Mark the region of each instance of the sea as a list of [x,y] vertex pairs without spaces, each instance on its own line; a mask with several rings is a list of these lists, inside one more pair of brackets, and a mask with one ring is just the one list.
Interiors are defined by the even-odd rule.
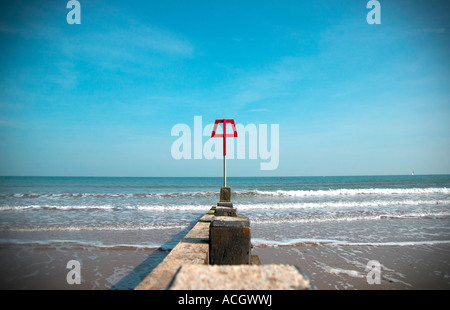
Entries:
[[[253,247],[301,246],[306,245],[359,245],[363,246],[450,245],[450,175],[393,175],[389,176],[331,176],[299,177],[227,177],[227,184],[232,190],[231,200],[239,215],[250,218]],[[172,249],[184,234],[213,206],[218,202],[222,178],[192,177],[0,177],[0,246],[17,245],[38,245],[48,247],[114,249],[120,248],[135,249]]]

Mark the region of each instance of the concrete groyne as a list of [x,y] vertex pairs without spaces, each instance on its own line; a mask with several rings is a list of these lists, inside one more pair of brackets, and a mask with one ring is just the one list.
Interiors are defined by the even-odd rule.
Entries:
[[212,290],[216,289],[227,290],[246,289],[257,290],[274,289],[307,290],[315,288],[299,267],[291,265],[262,265],[258,257],[251,254],[251,230],[249,218],[238,216],[236,210],[230,200],[230,188],[221,188],[220,202],[199,219],[195,225],[156,268],[151,271],[135,289],[140,290],[165,290],[169,289],[176,290]]
[[160,290],[167,289],[172,280],[179,268],[185,265],[198,265],[209,264],[209,229],[211,221],[214,215],[214,207],[196,222],[197,223],[175,247],[171,251],[163,261],[145,277],[143,281],[134,289],[139,290]]

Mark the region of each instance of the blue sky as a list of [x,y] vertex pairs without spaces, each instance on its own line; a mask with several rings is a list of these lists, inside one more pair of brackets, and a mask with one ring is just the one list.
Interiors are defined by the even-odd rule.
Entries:
[[220,118],[232,118],[243,124],[279,124],[279,166],[276,170],[260,171],[260,159],[228,160],[228,176],[337,175],[410,174],[412,170],[419,174],[450,173],[450,26],[448,1],[405,1],[381,0],[381,25],[368,25],[366,1],[107,1],[81,0],[81,25],[70,25],[66,22],[67,0],[55,1],[0,1],[0,175],[117,176],[222,176],[222,160],[174,160],[171,155],[171,145],[177,138],[170,135],[173,126],[182,122],[194,128],[194,116],[202,116],[203,126]]

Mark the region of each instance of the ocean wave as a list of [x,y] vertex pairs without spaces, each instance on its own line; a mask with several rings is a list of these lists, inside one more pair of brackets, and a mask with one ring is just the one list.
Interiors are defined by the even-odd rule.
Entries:
[[219,196],[218,192],[205,191],[207,192],[180,192],[158,193],[18,193],[0,194],[0,198],[84,198],[88,197],[97,198],[111,198],[118,197],[133,198],[159,197],[163,198],[178,197],[198,197]]
[[[450,206],[450,199],[420,199],[416,200],[412,199],[385,199],[387,200],[339,201],[328,201],[328,200],[312,202],[293,202],[275,203],[271,202],[265,203],[249,203],[243,204],[235,203],[235,207],[242,211],[265,210],[290,210],[313,209],[330,209],[343,208],[354,209],[395,206]],[[164,205],[159,203],[158,205],[127,205],[123,206],[107,205],[20,205],[14,206],[8,205],[0,206],[0,212],[5,211],[47,210],[70,211],[116,211],[133,210],[142,211],[165,212],[190,211],[199,212],[206,212],[212,205],[207,205],[179,204],[175,205],[171,204]]]
[[[262,197],[266,196],[279,197],[318,197],[341,196],[370,195],[417,195],[440,194],[450,194],[450,188],[442,187],[444,188],[409,188],[405,189],[399,188],[372,188],[350,189],[343,188],[339,189],[317,190],[259,190],[257,189],[232,191],[232,196],[237,197]],[[132,197],[136,198],[155,197],[165,198],[178,197],[215,197],[220,194],[214,190],[197,192],[179,192],[157,193],[16,193],[0,194],[0,198],[76,198],[91,197],[95,198]]]
[[0,211],[14,211],[37,210],[59,210],[63,211],[80,210],[105,210],[103,211],[112,210],[116,207],[109,205],[78,205],[62,206],[58,205],[54,206],[50,205],[35,205],[15,206],[11,206],[0,206]]
[[448,212],[409,212],[401,213],[370,215],[352,215],[350,214],[338,216],[310,217],[306,218],[284,218],[252,219],[252,224],[274,224],[278,225],[291,224],[301,224],[320,223],[343,222],[366,221],[372,221],[388,219],[411,219],[428,218],[433,219],[446,218],[450,217],[450,211]]
[[5,211],[24,211],[31,210],[35,211],[42,210],[70,211],[115,211],[113,210],[122,211],[127,210],[150,211],[158,212],[177,211],[189,211],[206,212],[212,206],[198,205],[149,205],[127,206],[101,205],[69,205],[65,206],[57,205],[26,205],[12,206],[9,205],[5,206],[0,206],[0,212]]
[[97,241],[90,241],[68,240],[26,240],[8,239],[0,240],[0,245],[7,246],[15,245],[26,246],[30,246],[42,248],[55,248],[59,249],[70,248],[93,248],[107,250],[135,250],[140,249],[145,250],[156,249],[167,250],[171,250],[173,246],[153,243],[143,244],[126,244],[122,243],[118,244],[105,244],[101,242]]
[[161,224],[147,225],[72,225],[68,224],[66,225],[55,225],[21,226],[0,227],[0,232],[43,232],[74,231],[125,231],[148,230],[157,230],[184,229],[190,226],[185,224],[159,225]]
[[401,200],[378,200],[356,201],[320,201],[316,202],[282,203],[272,203],[262,204],[258,203],[250,204],[240,204],[235,206],[241,210],[284,210],[305,209],[328,208],[332,209],[335,208],[349,208],[353,209],[362,208],[378,207],[399,206],[410,206],[433,205],[450,205],[450,200],[440,200],[436,199],[422,200],[403,199]]
[[429,245],[450,244],[450,240],[419,240],[409,241],[375,242],[351,242],[343,240],[325,239],[318,239],[310,238],[306,239],[302,238],[282,240],[268,240],[260,238],[256,238],[251,240],[254,247],[266,247],[309,246],[327,245],[334,246],[375,246],[379,247],[384,246],[408,246]]
[[450,188],[411,188],[407,189],[393,188],[374,188],[352,189],[344,189],[314,190],[280,190],[272,191],[250,190],[239,191],[235,194],[241,196],[270,196],[293,197],[318,197],[341,196],[370,195],[409,195],[413,194],[417,195],[440,194],[450,194]]

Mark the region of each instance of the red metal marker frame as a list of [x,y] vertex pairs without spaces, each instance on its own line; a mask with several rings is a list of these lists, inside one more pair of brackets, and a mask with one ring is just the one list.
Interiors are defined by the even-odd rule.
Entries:
[[[228,137],[234,138],[238,137],[236,128],[235,123],[233,119],[219,119],[215,121],[211,138],[218,137],[222,137],[223,139],[223,150],[224,170],[224,187],[226,187],[226,138],[230,138]],[[219,123],[223,123],[223,134],[216,134],[217,128]],[[226,123],[230,123],[232,127],[233,133],[226,133]]]

